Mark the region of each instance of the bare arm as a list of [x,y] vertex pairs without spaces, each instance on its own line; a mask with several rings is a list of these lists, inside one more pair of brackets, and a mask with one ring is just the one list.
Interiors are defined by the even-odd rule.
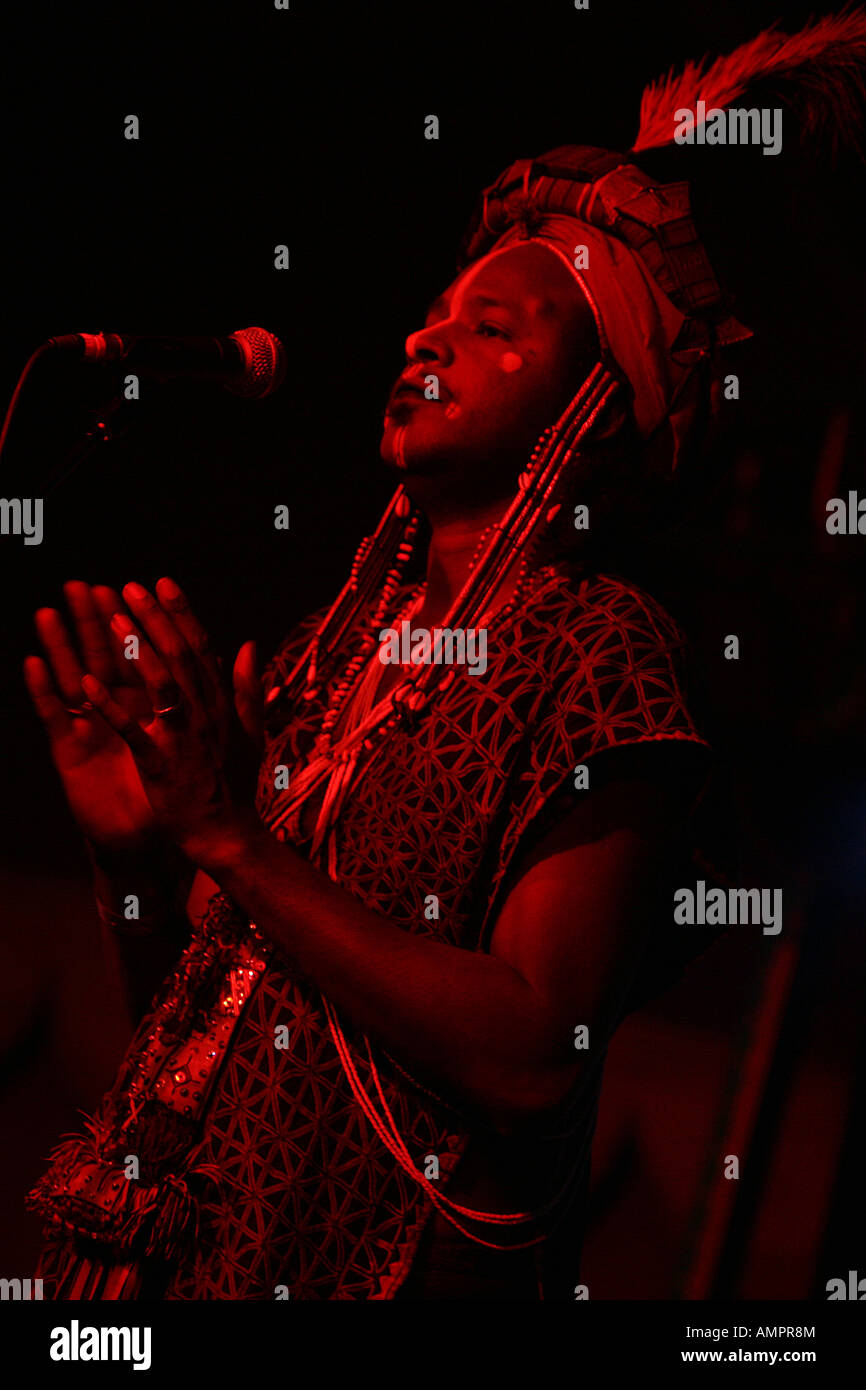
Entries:
[[[596,1048],[606,1042],[647,942],[649,924],[644,905],[671,819],[666,795],[648,782],[615,782],[591,795],[545,838],[526,862],[497,919],[489,954],[458,948],[411,934],[373,913],[256,822],[246,821],[231,835],[196,850],[192,856],[344,1015],[351,1019],[407,1065],[442,1083],[501,1130],[508,1130],[558,1101],[579,1078]],[[574,1051],[574,1030],[579,1023],[590,1026],[590,1053]]]
[[[135,1027],[147,1010],[158,987],[175,966],[188,935],[190,920],[186,912],[193,880],[201,875],[177,852],[157,851],[146,857],[139,853],[124,854],[102,850],[88,840],[87,847],[93,871],[93,886],[101,923],[101,938],[110,980],[122,997],[131,1027]],[[138,920],[126,918],[132,897],[137,899]]]

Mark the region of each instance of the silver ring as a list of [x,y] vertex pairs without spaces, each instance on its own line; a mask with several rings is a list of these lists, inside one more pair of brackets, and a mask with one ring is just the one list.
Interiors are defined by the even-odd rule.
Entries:
[[85,701],[82,706],[77,707],[65,706],[67,713],[74,716],[85,717],[93,710],[94,707],[91,701]]
[[182,709],[182,701],[162,709],[154,710],[153,712],[156,717],[163,718],[167,717],[176,712]]

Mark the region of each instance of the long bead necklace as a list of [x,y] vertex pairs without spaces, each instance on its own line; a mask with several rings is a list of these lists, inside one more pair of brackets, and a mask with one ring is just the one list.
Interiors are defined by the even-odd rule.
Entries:
[[[335,685],[315,746],[317,752],[324,753],[330,749],[339,722],[347,701],[355,695],[360,684],[368,675],[377,640],[377,634],[386,612],[386,604],[380,601],[370,626],[362,637],[358,650],[349,662],[343,675]],[[417,712],[429,697],[410,689],[422,668],[417,666],[407,671],[406,679],[395,688],[391,695],[387,714],[383,714],[381,732],[394,727],[399,719],[410,717],[409,712]],[[418,611],[426,591],[426,578],[413,585],[391,623],[395,628]],[[506,619],[522,600],[528,577],[528,558],[525,554],[521,559],[513,591],[509,602],[497,611],[500,619]],[[470,572],[474,569],[489,543],[494,527],[491,523],[482,532],[468,568]],[[451,666],[435,688],[445,689],[457,674]],[[493,614],[490,609],[481,616],[478,626],[482,628]],[[407,559],[407,537],[402,548],[401,560]],[[365,740],[365,747],[372,748],[372,736]],[[388,576],[393,581],[397,573]]]

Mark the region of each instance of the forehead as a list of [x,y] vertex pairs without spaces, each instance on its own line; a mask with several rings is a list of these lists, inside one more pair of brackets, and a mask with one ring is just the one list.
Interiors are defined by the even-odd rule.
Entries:
[[557,256],[538,243],[518,245],[492,252],[466,268],[430,306],[429,317],[440,317],[459,314],[463,307],[486,301],[502,304],[533,320],[555,319],[568,316],[581,296],[577,285]]

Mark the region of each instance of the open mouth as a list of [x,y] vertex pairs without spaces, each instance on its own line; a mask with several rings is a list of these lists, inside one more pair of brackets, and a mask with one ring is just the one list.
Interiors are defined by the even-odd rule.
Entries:
[[436,398],[427,397],[422,389],[405,385],[394,392],[385,411],[385,421],[392,420],[398,423],[408,418],[418,405],[427,404],[442,408],[447,419],[455,419],[461,412],[460,408],[449,395]]
[[428,396],[426,387],[414,381],[401,381],[391,393],[391,398],[385,408],[385,417],[395,417],[406,413],[414,406],[421,404],[445,407],[445,414],[449,413],[450,392],[444,390],[439,386],[439,396]]
[[390,419],[398,421],[407,417],[418,404],[424,403],[424,396],[413,391],[403,391],[393,394],[385,410],[385,418],[386,422]]

